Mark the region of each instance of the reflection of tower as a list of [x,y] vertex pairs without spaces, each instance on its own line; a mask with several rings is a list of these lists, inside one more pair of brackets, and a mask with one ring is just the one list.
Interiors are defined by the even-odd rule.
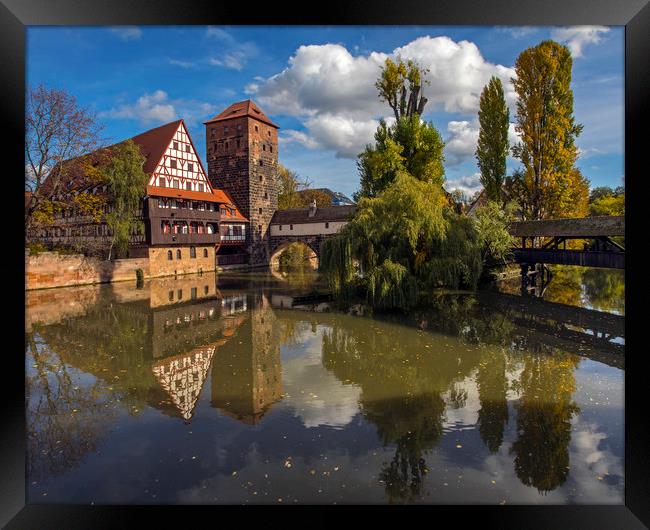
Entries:
[[280,339],[276,318],[268,300],[264,295],[252,295],[255,299],[252,304],[248,304],[250,311],[250,318],[238,331],[238,340],[230,342],[219,349],[214,358],[212,368],[212,405],[241,421],[250,424],[256,424],[273,403],[281,398],[282,387],[280,353]]

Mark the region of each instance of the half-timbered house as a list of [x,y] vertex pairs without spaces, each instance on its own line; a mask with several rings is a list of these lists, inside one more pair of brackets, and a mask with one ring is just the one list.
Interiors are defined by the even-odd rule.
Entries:
[[[145,228],[144,235],[132,234],[128,257],[149,257],[151,275],[174,274],[213,270],[215,265],[245,264],[249,261],[245,249],[248,221],[240,212],[227,191],[212,187],[183,120],[181,119],[150,130],[131,138],[145,158],[143,169],[149,178],[141,199],[141,217]],[[65,246],[81,240],[86,248],[105,248],[110,244],[111,234],[105,218],[92,219],[75,211],[65,209],[56,215],[52,225],[38,227],[31,235],[31,240]],[[77,171],[70,174],[62,188],[61,194],[71,194],[83,191],[99,194],[106,193],[106,186],[83,178]],[[103,214],[110,213],[110,200]],[[109,147],[102,152],[111,152]],[[93,158],[92,153],[86,157]]]

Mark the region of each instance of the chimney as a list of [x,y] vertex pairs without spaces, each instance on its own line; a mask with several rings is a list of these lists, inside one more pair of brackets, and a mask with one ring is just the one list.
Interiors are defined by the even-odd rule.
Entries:
[[317,208],[315,199],[310,203],[309,212],[309,217],[313,217],[316,213]]

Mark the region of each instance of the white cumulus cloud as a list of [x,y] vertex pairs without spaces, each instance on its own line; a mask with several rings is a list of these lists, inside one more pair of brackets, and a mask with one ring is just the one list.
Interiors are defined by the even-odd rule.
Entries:
[[609,28],[602,26],[569,26],[571,27],[557,28],[551,32],[551,37],[556,40],[565,43],[569,48],[574,58],[583,57],[583,48],[589,44],[596,44],[600,43],[602,39],[602,35],[610,31]]
[[372,140],[379,118],[393,116],[387,104],[379,100],[375,83],[387,57],[417,60],[428,72],[422,93],[429,99],[424,116],[433,111],[441,110],[469,115],[477,113],[480,93],[493,74],[503,81],[507,100],[511,105],[515,97],[509,79],[515,75],[513,69],[486,61],[475,44],[468,41],[457,42],[445,36],[434,37],[423,36],[395,49],[389,54],[373,51],[355,56],[342,44],[301,45],[289,60],[287,68],[269,78],[257,78],[246,87],[246,93],[252,96],[270,113],[298,117],[305,127],[311,143],[336,151],[337,156],[353,158]]

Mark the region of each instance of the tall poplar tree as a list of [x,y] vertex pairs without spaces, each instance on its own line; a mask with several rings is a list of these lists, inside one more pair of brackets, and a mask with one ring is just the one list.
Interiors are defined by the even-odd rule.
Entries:
[[481,175],[480,179],[489,200],[501,202],[501,192],[506,173],[506,159],[509,147],[508,141],[509,111],[505,100],[503,86],[500,80],[493,76],[483,90],[480,99],[480,106],[478,115],[480,127],[479,136],[476,152],[476,156]]
[[[572,56],[567,46],[548,40],[521,52],[515,63],[516,77],[512,81],[518,97],[516,129],[522,141],[512,148],[513,155],[521,160],[523,167],[523,182],[528,191],[531,204],[530,219],[543,219],[557,215],[557,200],[569,205],[564,196],[573,189],[578,174],[574,167],[578,154],[575,138],[581,133],[583,127],[575,122],[573,114],[573,92],[570,86],[572,73]],[[567,216],[581,215],[565,207],[562,213]],[[578,199],[577,204],[582,205],[584,201]]]

